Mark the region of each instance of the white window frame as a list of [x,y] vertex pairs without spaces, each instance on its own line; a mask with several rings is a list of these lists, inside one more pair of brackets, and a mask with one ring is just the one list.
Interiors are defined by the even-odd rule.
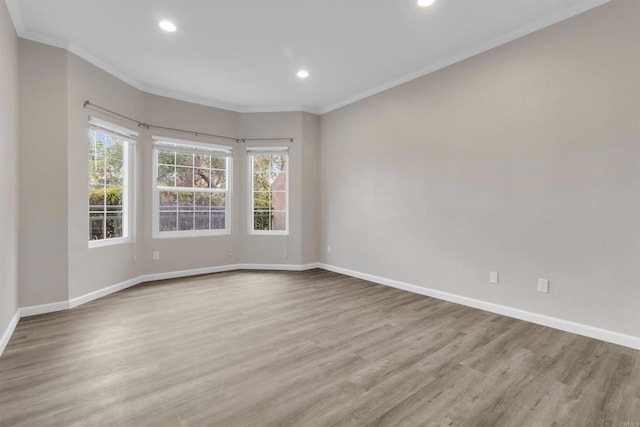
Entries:
[[[133,166],[135,163],[135,149],[138,133],[127,128],[119,126],[110,122],[90,116],[88,121],[87,134],[93,128],[107,134],[111,134],[124,141],[123,153],[123,197],[122,222],[123,236],[115,238],[105,238],[97,240],[88,239],[88,248],[95,248],[134,242],[133,217],[133,197],[134,191],[130,191],[134,184],[134,175]],[[90,210],[89,200],[87,200],[87,217],[89,220],[89,225],[88,229],[90,229]]]
[[[152,154],[153,160],[152,193],[153,197],[152,239],[185,238],[231,235],[231,210],[233,191],[233,147],[222,145],[157,136],[152,136],[153,147]],[[227,164],[226,190],[218,190],[204,191],[200,189],[192,187],[158,187],[157,183],[158,163],[158,147],[162,148],[163,145],[168,146],[174,145],[186,149],[200,149],[205,151],[209,151],[213,154],[221,152],[225,153]],[[221,193],[225,194],[225,229],[203,230],[188,230],[160,231],[159,225],[159,215],[160,211],[159,200],[159,193],[162,191],[184,191],[205,192],[210,194]]]
[[[249,209],[248,216],[248,235],[289,235],[290,209],[290,185],[289,187],[291,169],[290,164],[290,159],[288,147],[247,147],[248,177],[248,205]],[[285,230],[254,230],[254,185],[253,156],[262,154],[283,154],[287,156],[286,189],[286,211]]]

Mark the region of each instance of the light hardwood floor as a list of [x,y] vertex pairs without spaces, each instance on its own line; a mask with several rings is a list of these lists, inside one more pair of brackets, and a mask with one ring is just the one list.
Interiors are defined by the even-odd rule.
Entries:
[[68,311],[21,319],[0,361],[0,426],[327,426],[331,425],[454,426],[544,426],[551,425],[640,427],[640,352],[630,349],[320,270],[304,272],[233,272],[143,284]]

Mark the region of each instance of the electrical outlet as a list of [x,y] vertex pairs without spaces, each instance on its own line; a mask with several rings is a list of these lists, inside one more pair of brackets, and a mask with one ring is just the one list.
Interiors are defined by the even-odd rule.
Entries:
[[154,251],[153,254],[153,260],[159,260],[160,258],[160,252],[158,251]]
[[288,254],[285,253],[283,256],[286,260],[288,258]]
[[492,284],[497,284],[499,283],[498,272],[494,271],[490,271],[489,276],[489,283]]
[[538,289],[537,287],[538,292],[545,293],[549,293],[549,280],[541,278],[539,278],[538,281]]
[[329,245],[327,245],[327,253],[331,253],[331,246]]

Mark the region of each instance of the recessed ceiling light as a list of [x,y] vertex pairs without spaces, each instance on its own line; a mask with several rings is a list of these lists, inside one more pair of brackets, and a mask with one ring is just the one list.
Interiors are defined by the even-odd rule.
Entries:
[[309,77],[309,72],[305,70],[299,70],[297,73],[297,77],[304,79]]
[[173,22],[166,20],[161,20],[158,25],[161,29],[167,32],[175,32],[177,28],[175,24]]
[[418,6],[422,7],[426,7],[430,6],[434,4],[436,0],[417,0],[417,2]]

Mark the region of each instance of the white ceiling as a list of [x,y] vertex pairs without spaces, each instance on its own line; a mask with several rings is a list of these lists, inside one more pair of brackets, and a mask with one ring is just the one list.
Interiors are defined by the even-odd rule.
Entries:
[[[270,111],[301,110],[323,113],[443,67],[569,17],[606,2],[601,0],[438,0],[434,6],[424,9],[416,6],[415,0],[281,0],[175,1],[69,0],[7,0],[16,29],[22,37],[66,48],[144,91],[237,111]],[[162,32],[156,24],[162,18],[172,20],[179,28],[174,34]],[[294,75],[299,68],[307,68],[312,75],[304,81]]]

